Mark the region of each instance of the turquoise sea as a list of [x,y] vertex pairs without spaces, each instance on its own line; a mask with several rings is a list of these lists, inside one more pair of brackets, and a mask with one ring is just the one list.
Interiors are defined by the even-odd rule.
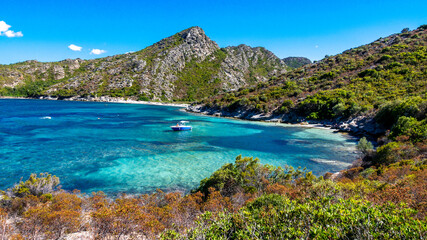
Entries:
[[[305,167],[317,175],[330,171],[337,171],[345,168],[356,158],[355,149],[355,139],[331,130],[299,127],[281,124],[262,123],[211,117],[187,113],[176,107],[129,104],[12,99],[0,99],[0,189],[4,190],[19,181],[22,176],[25,180],[31,173],[48,172],[57,175],[61,181],[62,188],[69,190],[78,189],[84,192],[103,191],[109,194],[128,193],[144,193],[151,192],[158,188],[165,190],[182,190],[187,191],[198,185],[199,181],[208,176],[225,163],[233,162],[237,155],[258,157],[264,163],[280,166],[288,165]],[[190,120],[194,130],[185,132],[172,132],[169,127],[180,120]]]

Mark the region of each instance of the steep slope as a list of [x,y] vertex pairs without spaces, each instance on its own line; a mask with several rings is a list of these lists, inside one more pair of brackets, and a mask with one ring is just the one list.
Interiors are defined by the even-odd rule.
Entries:
[[29,96],[33,97],[42,96],[56,96],[61,98],[76,97],[93,97],[97,96],[126,97],[143,100],[185,100],[190,101],[203,98],[221,92],[225,92],[265,80],[286,70],[286,65],[272,53],[262,48],[253,48],[246,46],[231,47],[220,49],[216,43],[208,38],[200,27],[192,27],[176,34],[137,52],[113,56],[92,60],[66,60],[58,62],[44,63],[32,61],[9,65],[0,65],[0,86],[2,95]]
[[[404,32],[379,39],[373,43],[348,50],[335,56],[328,57],[318,62],[288,72],[277,78],[273,78],[269,81],[260,83],[254,87],[242,89],[238,91],[217,96],[205,101],[200,105],[193,106],[191,110],[213,114],[251,119],[269,119],[274,118],[289,122],[297,122],[309,120],[329,122],[330,124],[337,123],[342,123],[349,119],[352,120],[341,126],[343,128],[365,124],[373,127],[376,123],[372,119],[375,113],[385,105],[399,100],[407,102],[422,113],[427,97],[427,26],[423,25],[414,31]],[[376,129],[368,130],[379,134],[386,129],[376,125]],[[384,127],[390,127],[389,123]]]
[[283,59],[282,59],[285,63],[288,66],[292,68],[298,68],[308,64],[310,64],[312,63],[310,59],[303,57],[288,57]]

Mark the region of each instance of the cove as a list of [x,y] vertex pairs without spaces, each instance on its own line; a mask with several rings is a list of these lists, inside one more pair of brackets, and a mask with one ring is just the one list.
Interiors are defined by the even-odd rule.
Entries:
[[[109,194],[127,193],[132,194],[153,192],[155,189],[188,191],[198,185],[199,181],[212,173],[226,163],[233,162],[237,155],[258,157],[263,164],[282,166],[305,167],[317,175],[344,169],[356,158],[355,147],[356,139],[327,129],[307,128],[282,124],[278,125],[204,116],[183,112],[178,107],[112,103],[77,102],[18,99],[0,99],[0,189],[4,190],[16,183],[22,177],[27,178],[30,173],[50,172],[60,178],[63,189],[69,190],[78,189],[85,193],[103,191]],[[183,132],[174,132],[168,127],[180,120],[189,120],[194,130]]]

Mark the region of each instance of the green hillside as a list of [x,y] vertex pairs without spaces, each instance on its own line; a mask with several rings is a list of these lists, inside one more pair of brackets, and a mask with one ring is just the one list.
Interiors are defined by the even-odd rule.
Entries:
[[424,106],[424,102],[427,97],[427,26],[424,25],[413,31],[407,31],[384,38],[379,39],[372,43],[349,50],[334,56],[329,56],[314,64],[290,71],[276,78],[271,78],[268,82],[260,83],[254,87],[241,89],[233,93],[224,94],[204,101],[205,107],[231,113],[237,110],[244,111],[248,113],[260,113],[276,115],[295,115],[310,120],[341,120],[354,116],[375,113],[385,105],[401,101],[407,101],[411,104]]

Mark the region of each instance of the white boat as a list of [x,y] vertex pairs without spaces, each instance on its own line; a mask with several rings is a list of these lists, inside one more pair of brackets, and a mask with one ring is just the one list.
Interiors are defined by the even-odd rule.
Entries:
[[190,122],[188,121],[179,121],[176,126],[171,126],[171,129],[175,131],[185,131],[192,130],[192,126],[185,125]]

